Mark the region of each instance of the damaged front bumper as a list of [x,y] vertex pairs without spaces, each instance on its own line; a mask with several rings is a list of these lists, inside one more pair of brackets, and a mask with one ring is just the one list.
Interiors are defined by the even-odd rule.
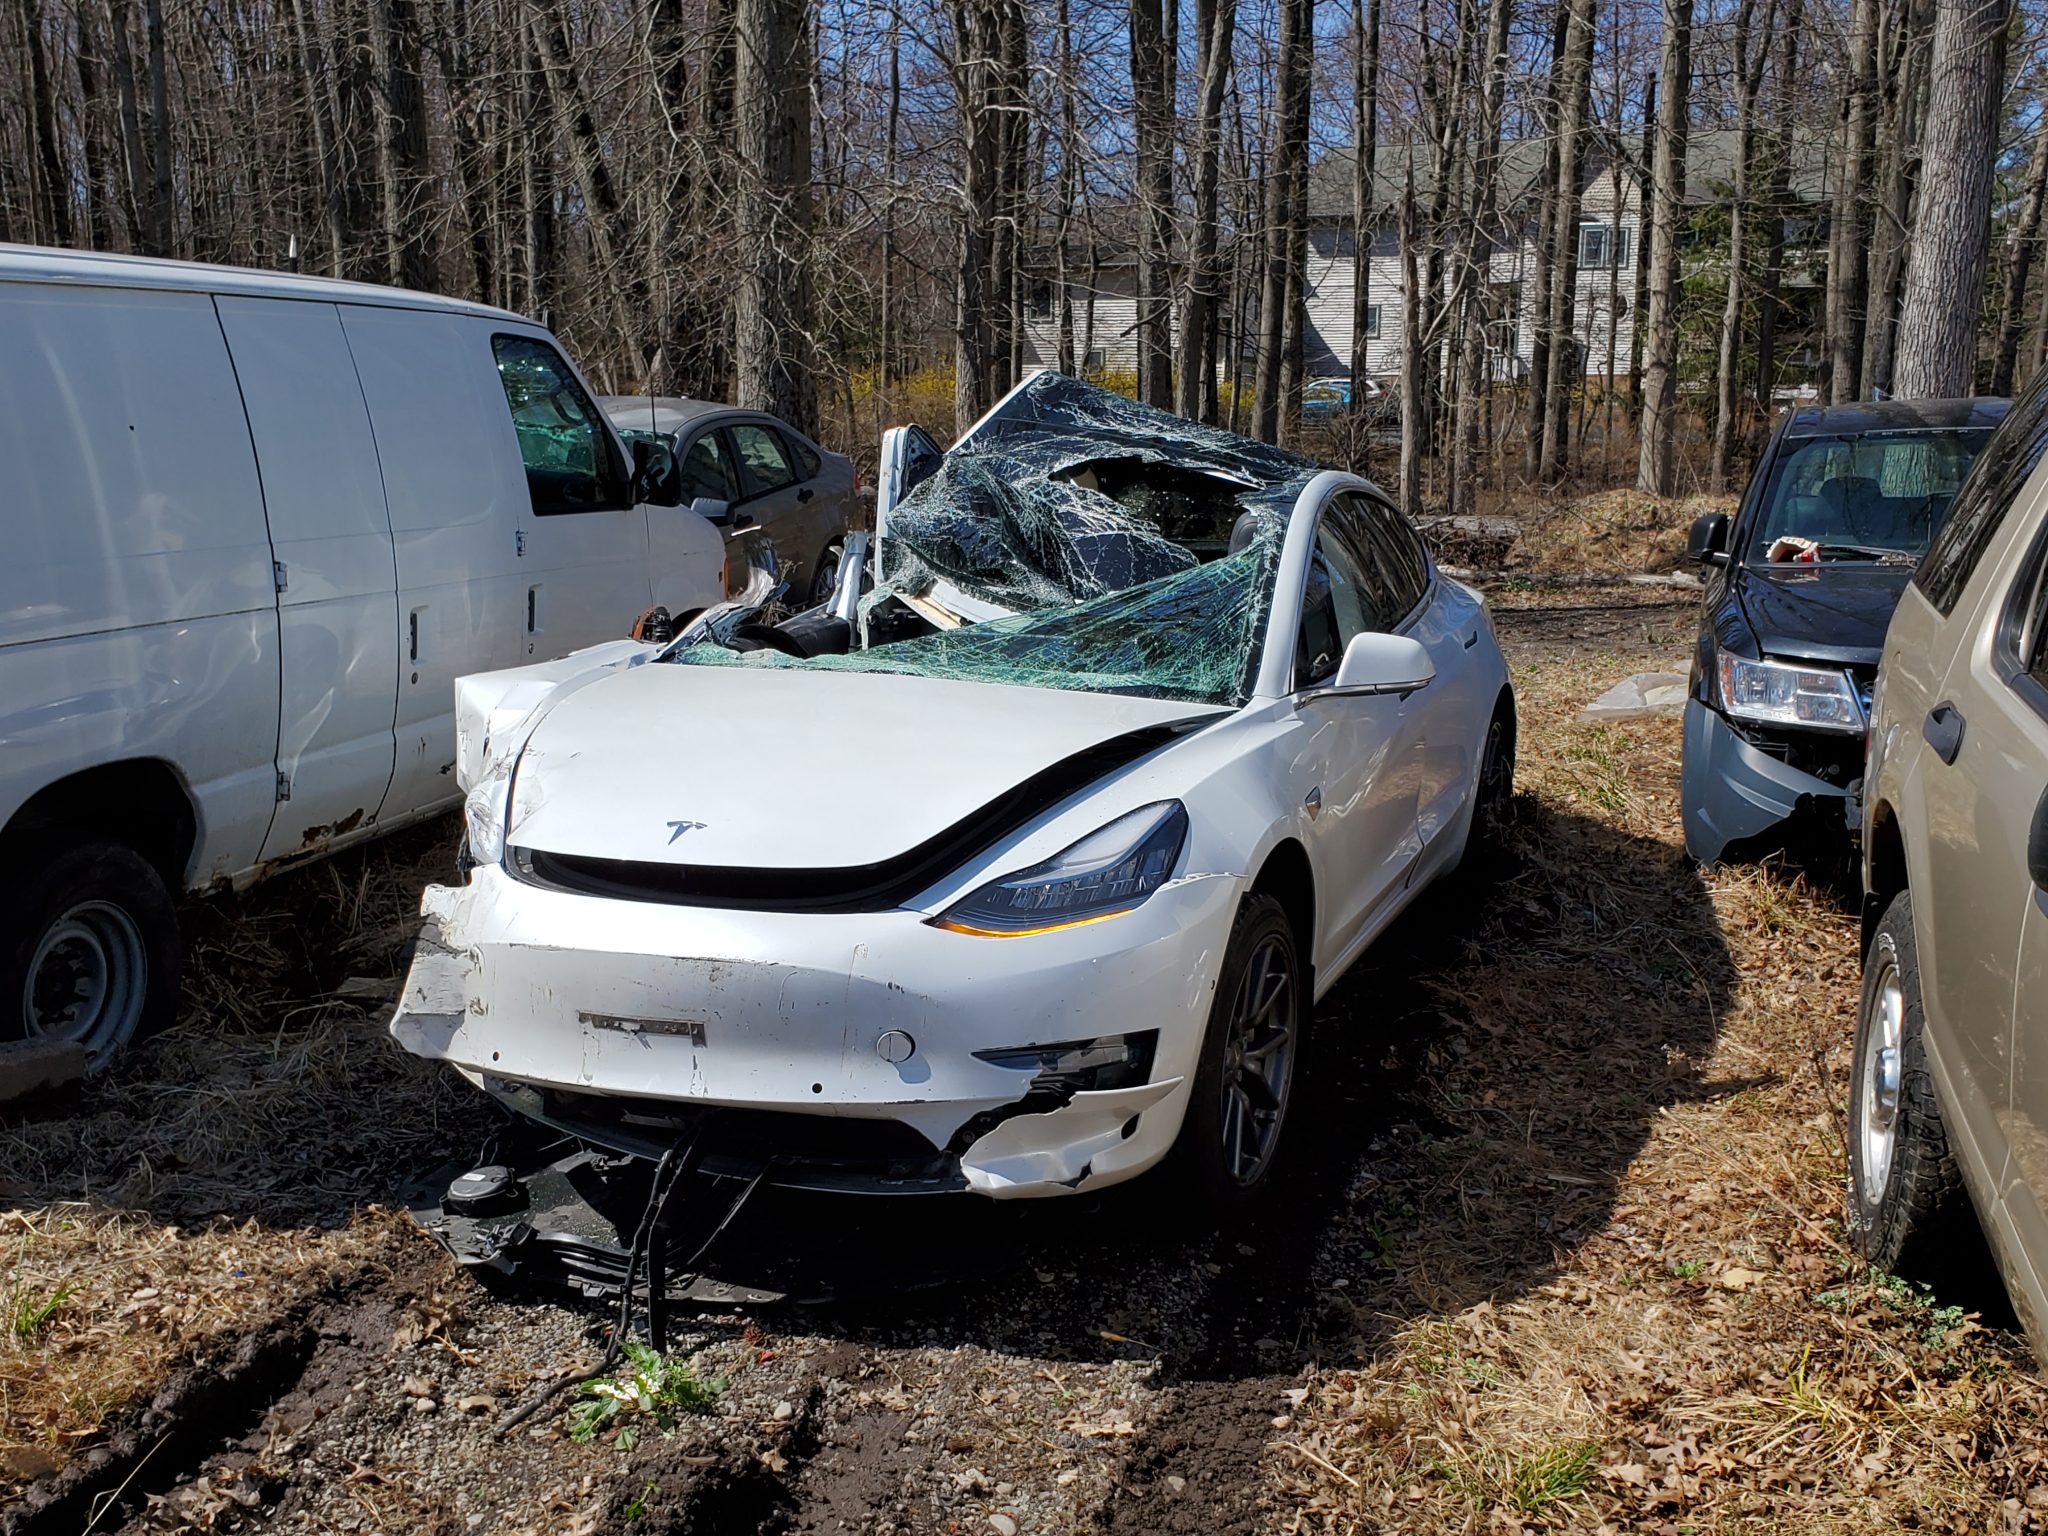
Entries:
[[[1241,881],[1225,876],[1182,877],[1116,918],[1023,938],[982,938],[935,929],[915,910],[816,916],[604,899],[525,884],[486,866],[465,886],[428,888],[423,931],[391,1033],[413,1054],[450,1063],[518,1113],[613,1149],[646,1156],[697,1139],[707,1171],[767,1170],[772,1183],[871,1192],[971,1191],[998,1198],[1046,1196],[1123,1182],[1157,1163],[1172,1146],[1182,1118]],[[1111,1069],[1052,1070],[1058,1063],[1100,1061]]]
[[1824,827],[1847,829],[1848,787],[1819,778],[1745,740],[1725,718],[1695,697],[1685,705],[1681,797],[1686,852],[1702,865],[1717,862],[1730,846],[1761,836],[1805,811],[1821,817]]

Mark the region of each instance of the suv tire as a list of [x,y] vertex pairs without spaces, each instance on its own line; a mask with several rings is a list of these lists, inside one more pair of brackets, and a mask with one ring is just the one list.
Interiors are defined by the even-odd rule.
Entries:
[[1852,1059],[1848,1122],[1849,1225],[1856,1247],[1866,1261],[1885,1272],[1925,1273],[1947,1262],[1972,1215],[1948,1138],[1926,1058],[1925,1025],[1910,893],[1902,891],[1892,899],[1877,927],[1867,957]]

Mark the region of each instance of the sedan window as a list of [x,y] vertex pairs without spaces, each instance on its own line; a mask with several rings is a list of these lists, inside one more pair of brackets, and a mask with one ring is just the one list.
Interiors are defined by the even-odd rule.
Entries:
[[719,432],[714,429],[701,434],[684,452],[679,462],[682,488],[680,504],[687,506],[695,499],[702,497],[728,502],[738,499],[740,493],[730,456]]
[[1315,547],[1306,585],[1296,660],[1296,687],[1310,686],[1334,674],[1349,643],[1358,634],[1382,628],[1382,614],[1374,588],[1377,583],[1371,568],[1335,525],[1326,522]]
[[731,435],[751,487],[756,494],[792,484],[796,477],[783,448],[779,435],[769,428],[755,423],[741,423],[731,428]]

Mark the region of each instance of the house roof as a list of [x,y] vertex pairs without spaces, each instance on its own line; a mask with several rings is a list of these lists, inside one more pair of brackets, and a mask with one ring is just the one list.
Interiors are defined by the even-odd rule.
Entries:
[[[1733,188],[1740,138],[1733,128],[1695,130],[1687,138],[1686,201],[1700,203],[1726,197]],[[1412,165],[1418,199],[1426,199],[1433,185],[1433,147],[1426,141],[1380,143],[1376,146],[1373,200],[1377,208],[1391,210],[1398,202]],[[1348,219],[1354,209],[1353,154],[1347,145],[1328,149],[1310,168],[1309,201],[1311,219],[1320,222]],[[1544,173],[1549,140],[1534,138],[1505,141],[1502,147],[1501,206],[1511,210],[1537,193]],[[1798,128],[1793,133],[1789,186],[1794,197],[1807,202],[1819,201],[1827,194],[1826,138],[1810,129]],[[1641,139],[1596,130],[1581,172],[1587,184],[1608,173],[1617,150],[1631,169],[1641,149]]]

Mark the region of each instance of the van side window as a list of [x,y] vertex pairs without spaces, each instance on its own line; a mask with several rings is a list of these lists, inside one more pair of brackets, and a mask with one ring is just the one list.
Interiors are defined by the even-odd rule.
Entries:
[[731,435],[745,471],[751,493],[759,494],[791,484],[796,478],[784,450],[779,435],[768,427],[755,423],[740,423],[731,428]]
[[625,478],[603,418],[563,359],[550,345],[530,337],[503,335],[493,337],[493,351],[519,444],[534,512],[538,515],[620,510],[628,501]]
[[1955,496],[1948,513],[1915,574],[1914,584],[1945,617],[1952,614],[1978,563],[2048,447],[2048,376],[2044,376],[2016,403],[1977,458]]

